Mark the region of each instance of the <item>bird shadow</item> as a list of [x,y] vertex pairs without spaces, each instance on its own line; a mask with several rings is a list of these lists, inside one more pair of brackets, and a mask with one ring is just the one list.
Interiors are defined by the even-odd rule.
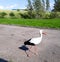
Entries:
[[7,60],[0,58],[0,62],[9,62]]
[[27,46],[23,45],[18,48],[24,51],[30,50],[29,49]]

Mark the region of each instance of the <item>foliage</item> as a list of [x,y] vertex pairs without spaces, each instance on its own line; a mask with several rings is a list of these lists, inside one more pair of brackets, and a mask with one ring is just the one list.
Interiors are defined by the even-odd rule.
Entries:
[[4,18],[6,14],[7,16],[7,13],[5,12],[0,12],[0,18]]
[[25,13],[20,13],[18,14],[22,17],[20,18],[29,19],[35,18],[35,12],[30,13],[29,11]]
[[32,15],[33,9],[33,8],[31,0],[28,0],[28,8],[27,6],[28,11],[28,15],[31,19],[32,17],[33,13]]
[[19,13],[19,15],[22,16],[20,17],[25,19],[29,18],[29,17],[28,13]]
[[51,12],[50,17],[51,18],[60,18],[60,12]]
[[50,4],[49,0],[46,0],[46,10],[49,10]]
[[20,11],[20,9],[17,9],[17,11]]
[[54,9],[54,11],[59,11],[60,13],[60,0],[55,0]]
[[10,12],[9,15],[11,18],[15,18],[15,14],[12,12]]
[[50,19],[50,13],[45,13],[43,18],[46,19]]
[[13,12],[12,12],[8,14],[11,16],[15,16]]
[[27,9],[31,11],[33,10],[33,8],[31,0],[28,0],[28,4]]
[[[31,10],[33,11],[31,13],[29,9],[28,11],[27,9],[23,11],[10,10],[12,11],[3,10],[5,11],[2,12],[1,10],[0,14],[0,18],[16,18],[14,19],[19,18],[30,19],[34,19],[32,18],[36,19],[40,18],[39,19],[43,18],[42,19],[46,18],[44,19],[55,18],[60,18],[60,12],[56,12],[52,11],[54,12],[49,12],[39,11],[39,14],[37,16],[35,10]],[[39,16],[39,17],[38,18],[38,16]]]
[[42,0],[43,9],[45,12],[45,0]]
[[51,18],[56,18],[57,17],[57,13],[55,12],[51,12],[50,17]]
[[[44,10],[49,10],[50,4],[49,5],[49,0],[44,1],[46,0],[28,0],[28,8],[27,6],[28,12],[31,16],[32,15],[32,12],[35,11],[35,17],[37,18],[41,18],[42,14],[41,15],[41,11],[42,13],[46,11]],[[32,18],[33,17],[31,17],[31,18]]]
[[57,18],[60,18],[60,12],[57,12],[57,16],[58,14]]
[[42,11],[43,10],[41,0],[33,0],[34,9],[36,13],[36,18],[39,18],[41,16],[39,15],[40,11]]

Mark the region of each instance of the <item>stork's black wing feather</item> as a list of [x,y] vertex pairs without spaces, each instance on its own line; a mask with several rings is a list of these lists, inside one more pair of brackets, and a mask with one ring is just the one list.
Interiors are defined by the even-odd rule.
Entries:
[[32,39],[30,39],[26,41],[25,40],[24,45],[33,45],[34,46],[36,44],[28,42]]

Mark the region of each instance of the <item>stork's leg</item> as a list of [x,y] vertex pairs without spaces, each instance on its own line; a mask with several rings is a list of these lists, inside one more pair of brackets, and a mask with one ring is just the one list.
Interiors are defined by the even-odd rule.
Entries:
[[35,44],[35,46],[29,46],[29,50],[27,51],[26,52],[27,56],[30,57],[34,54],[34,55],[38,55],[38,48]]
[[35,53],[33,54],[38,55],[38,48],[35,44],[34,49]]
[[[29,57],[31,57],[34,53],[34,55],[36,55],[35,50],[35,46],[30,45],[29,48],[30,49],[26,52],[28,52],[27,55]],[[33,53],[33,54],[32,54],[32,53]]]
[[31,50],[32,46],[30,46],[32,45],[28,46],[29,50],[25,51],[27,55],[27,57],[31,57],[32,55]]
[[30,52],[36,55],[38,55],[38,49],[36,45],[35,46],[31,46],[29,49]]
[[32,55],[30,51],[29,50],[27,51],[26,52],[27,57],[31,57]]

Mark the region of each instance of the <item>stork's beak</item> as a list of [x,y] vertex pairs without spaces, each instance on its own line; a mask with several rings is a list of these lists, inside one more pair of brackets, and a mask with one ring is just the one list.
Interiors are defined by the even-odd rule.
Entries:
[[47,35],[46,32],[44,32],[41,34]]

